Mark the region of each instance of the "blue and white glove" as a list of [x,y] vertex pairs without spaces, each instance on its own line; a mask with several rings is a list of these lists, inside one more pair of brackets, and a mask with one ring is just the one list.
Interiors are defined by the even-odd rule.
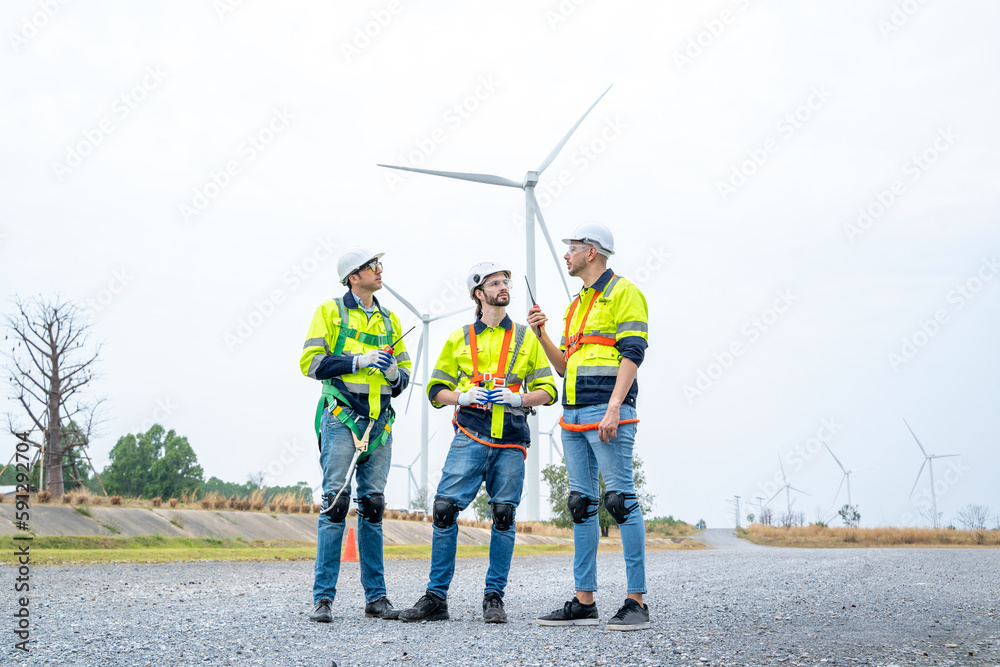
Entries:
[[383,371],[389,368],[394,361],[392,354],[380,349],[371,351],[359,357],[358,366],[359,369],[373,366]]
[[507,387],[493,389],[490,393],[490,401],[497,404],[513,407],[522,407],[522,394],[513,392]]
[[393,355],[390,365],[387,368],[383,370],[383,374],[390,383],[395,383],[399,376],[397,361]]
[[461,406],[469,406],[473,404],[484,404],[488,403],[489,396],[490,392],[484,388],[476,386],[460,394],[458,398],[458,404]]

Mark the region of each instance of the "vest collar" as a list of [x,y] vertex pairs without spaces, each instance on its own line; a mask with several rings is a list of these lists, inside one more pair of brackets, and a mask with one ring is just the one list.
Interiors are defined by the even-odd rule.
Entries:
[[[473,326],[476,334],[479,335],[489,327],[480,319],[478,317]],[[504,318],[501,321],[497,327],[507,330],[511,329],[513,325],[512,321],[509,316],[505,314]]]
[[609,281],[610,281],[614,274],[612,269],[608,268],[598,279],[593,285],[588,287],[597,291],[603,292]]
[[[346,308],[351,309],[360,309],[361,305],[351,290],[348,290],[343,298],[343,302]],[[381,307],[376,297],[373,294],[373,304],[377,311],[381,312]]]

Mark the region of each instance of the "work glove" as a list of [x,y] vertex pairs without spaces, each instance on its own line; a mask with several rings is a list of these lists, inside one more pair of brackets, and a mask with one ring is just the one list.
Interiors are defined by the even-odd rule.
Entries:
[[513,392],[506,387],[491,389],[489,400],[494,403],[514,407],[522,407],[522,394]]
[[397,362],[394,355],[390,364],[383,372],[387,380],[392,383],[395,383],[399,376]]
[[380,370],[384,371],[389,368],[390,364],[394,362],[393,354],[380,349],[378,350],[373,350],[361,356],[358,363],[358,368],[365,368],[374,366]]
[[459,395],[458,400],[458,404],[461,406],[469,406],[473,404],[483,404],[487,403],[490,392],[484,388],[476,386],[478,387],[473,387]]

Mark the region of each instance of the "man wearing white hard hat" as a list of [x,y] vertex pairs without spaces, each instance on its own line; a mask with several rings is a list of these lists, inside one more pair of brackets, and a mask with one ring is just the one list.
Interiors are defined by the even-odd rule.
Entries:
[[557,388],[540,345],[523,324],[514,324],[505,312],[510,300],[510,271],[501,264],[486,262],[473,266],[466,279],[470,296],[477,304],[476,321],[453,332],[445,343],[427,386],[427,395],[434,407],[456,406],[453,422],[455,433],[435,496],[433,507],[434,526],[430,576],[426,592],[411,609],[400,611],[400,619],[406,622],[448,620],[447,593],[454,573],[458,532],[457,515],[473,501],[485,481],[493,522],[482,610],[485,623],[507,623],[503,600],[515,539],[515,510],[521,498],[526,450],[531,440],[525,414],[534,406],[553,404],[557,398]]
[[[637,370],[644,358],[648,337],[648,312],[645,298],[636,286],[607,268],[607,260],[614,252],[613,234],[602,224],[591,222],[580,225],[564,242],[570,247],[564,256],[569,274],[582,280],[584,286],[566,310],[559,346],[554,344],[543,327],[548,320],[537,306],[529,312],[528,323],[539,338],[553,368],[564,377],[562,431],[562,443],[570,486],[568,506],[574,525],[574,572],[576,595],[561,608],[535,620],[545,626],[599,625],[599,616],[593,593],[597,590],[596,556],[599,539],[598,505],[602,502],[620,528],[626,568],[627,596],[624,603],[606,625],[607,630],[637,630],[650,628],[649,611],[642,598],[645,592],[645,524],[634,488],[632,458],[636,429]],[[599,473],[603,476],[607,492],[599,497]]]
[[322,394],[317,408],[315,425],[320,448],[320,461],[323,473],[323,509],[319,518],[311,621],[330,622],[340,565],[341,546],[351,499],[351,476],[356,476],[357,527],[361,581],[366,594],[365,616],[394,620],[399,615],[387,598],[384,578],[382,517],[384,509],[384,490],[391,463],[392,425],[395,415],[390,401],[405,389],[409,381],[410,358],[401,337],[403,332],[398,317],[380,304],[373,294],[382,288],[382,253],[374,253],[362,248],[352,248],[338,259],[339,280],[349,290],[341,297],[327,300],[317,308],[309,328],[300,361],[301,373],[322,382]]

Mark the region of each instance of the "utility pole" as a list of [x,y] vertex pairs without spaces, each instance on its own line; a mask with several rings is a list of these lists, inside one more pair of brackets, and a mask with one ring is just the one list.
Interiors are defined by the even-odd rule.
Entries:
[[735,499],[736,521],[736,528],[739,529],[741,528],[740,515],[740,496],[736,494]]
[[765,525],[763,517],[763,502],[764,500],[763,496],[756,496],[759,502],[760,508],[760,517],[762,533],[762,542],[765,547],[766,545]]

